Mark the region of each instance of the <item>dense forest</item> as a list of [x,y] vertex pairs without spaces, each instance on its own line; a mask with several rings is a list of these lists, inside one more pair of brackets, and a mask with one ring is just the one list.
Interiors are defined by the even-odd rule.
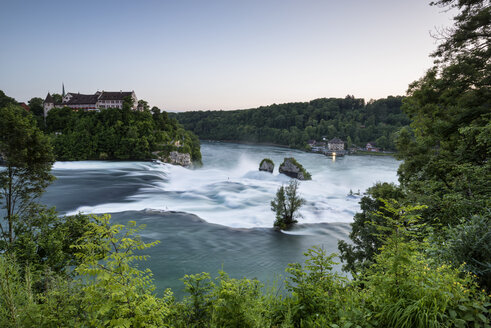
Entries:
[[411,122],[396,135],[395,142],[402,163],[398,172],[400,184],[378,183],[367,190],[361,201],[361,211],[355,215],[349,243],[339,242],[340,257],[345,270],[351,273],[350,280],[333,270],[335,256],[317,247],[307,250],[305,262],[288,264],[285,279],[269,289],[258,280],[245,278],[235,280],[222,271],[215,280],[207,273],[185,275],[182,280],[187,296],[178,301],[169,289],[161,295],[156,295],[150,271],[137,262],[146,259],[144,250],[158,242],[147,242],[138,235],[143,228],[130,221],[127,226],[112,225],[108,215],[64,217],[36,201],[53,179],[51,167],[55,159],[51,138],[40,130],[33,115],[0,96],[0,153],[4,161],[0,174],[0,203],[3,208],[0,241],[0,327],[367,327],[490,327],[491,307],[491,201],[490,193],[491,115],[491,48],[491,9],[487,0],[462,1],[440,0],[434,4],[459,8],[454,27],[442,40],[434,54],[435,64],[422,78],[411,84],[401,107]]
[[201,157],[199,140],[194,134],[185,130],[174,118],[169,118],[166,112],[161,112],[157,107],[151,110],[135,111],[127,108],[119,109],[111,108],[98,111],[74,111],[68,108],[56,108],[49,111],[46,121],[46,131],[51,137],[56,159],[61,160],[113,159],[122,160],[142,160],[156,158],[155,154],[163,152],[165,156],[172,150],[190,154],[193,161],[200,162]]
[[349,147],[356,145],[362,147],[368,142],[376,143],[377,146],[387,150],[395,150],[395,134],[400,128],[409,124],[409,119],[401,110],[403,97],[389,97],[385,99],[371,100],[367,103],[362,99],[358,99],[353,96],[348,96],[344,99],[330,98],[316,99],[312,101],[265,106],[254,109],[227,111],[198,111],[173,114],[185,127],[198,135],[200,139],[207,140],[237,141],[259,143],[270,143],[304,149],[308,140],[314,140],[321,141],[323,137],[330,139],[336,137],[343,139]]
[[[112,108],[97,111],[73,110],[67,107],[63,108],[55,108],[49,111],[47,117],[43,119],[43,102],[41,98],[35,97],[28,102],[31,112],[36,123],[51,139],[56,160],[144,160],[155,159],[157,155],[166,157],[171,151],[190,154],[192,161],[199,164],[201,160],[200,144],[198,138],[191,132],[186,130],[173,118],[168,117],[166,112],[154,107],[150,110],[145,101],[139,100],[146,105],[143,111],[132,111],[131,99],[126,99],[122,109]],[[0,90],[0,106],[17,105],[16,101]],[[61,95],[52,95],[61,99]]]

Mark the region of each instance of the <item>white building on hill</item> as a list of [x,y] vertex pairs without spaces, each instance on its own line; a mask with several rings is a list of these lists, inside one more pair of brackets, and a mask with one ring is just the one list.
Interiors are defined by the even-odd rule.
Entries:
[[117,108],[122,109],[124,98],[129,97],[133,98],[133,110],[137,110],[138,100],[134,91],[126,92],[121,91],[117,92],[111,91],[98,91],[93,94],[70,93],[64,94],[64,87],[63,89],[62,102],[56,102],[54,98],[48,93],[43,103],[44,111],[44,116],[46,117],[49,111],[53,108],[57,108],[68,107],[73,109],[96,110],[110,108]]

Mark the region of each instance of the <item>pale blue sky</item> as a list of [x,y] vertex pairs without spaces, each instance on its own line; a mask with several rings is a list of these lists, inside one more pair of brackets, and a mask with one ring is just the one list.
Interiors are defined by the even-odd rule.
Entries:
[[46,1],[0,0],[0,90],[20,101],[25,101],[35,96],[44,97],[47,92],[61,92],[61,82],[69,92],[93,93],[97,90],[135,90],[137,97],[166,110],[237,109],[324,97],[343,97],[350,94],[367,99],[405,94],[409,83],[421,77],[432,64],[429,54],[437,47],[429,32],[439,27],[452,25],[451,14],[422,0],[265,0],[217,1],[213,0],[111,1]]

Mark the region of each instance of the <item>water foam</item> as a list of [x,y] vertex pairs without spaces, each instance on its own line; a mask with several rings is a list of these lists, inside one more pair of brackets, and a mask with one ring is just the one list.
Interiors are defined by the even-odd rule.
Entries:
[[[275,217],[270,208],[270,203],[279,187],[288,183],[289,178],[277,172],[277,167],[273,174],[258,171],[259,160],[271,154],[271,147],[247,146],[234,147],[230,145],[217,145],[203,146],[204,167],[192,170],[173,165],[144,162],[57,162],[54,169],[69,170],[83,169],[98,170],[118,170],[127,172],[131,176],[149,176],[153,178],[135,193],[119,202],[103,203],[93,206],[81,206],[71,213],[81,212],[88,213],[111,213],[132,210],[137,211],[147,209],[187,212],[197,215],[208,222],[237,228],[272,227]],[[377,181],[396,182],[397,163],[394,159],[361,157],[346,157],[334,163],[327,157],[278,148],[274,148],[273,159],[277,164],[285,157],[293,155],[312,173],[313,180],[301,182],[299,190],[301,196],[309,202],[301,209],[299,223],[342,222],[351,222],[353,216],[359,209],[358,198],[348,197],[349,190],[363,191]]]

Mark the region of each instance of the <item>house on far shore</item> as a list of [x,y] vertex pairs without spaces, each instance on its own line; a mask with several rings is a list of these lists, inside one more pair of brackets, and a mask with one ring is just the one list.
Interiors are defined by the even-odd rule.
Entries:
[[331,151],[343,151],[345,146],[344,141],[338,138],[332,138],[328,143],[328,150]]
[[366,150],[369,151],[374,152],[378,152],[381,150],[377,147],[376,147],[374,143],[367,143],[366,146]]
[[126,92],[120,91],[118,92],[98,91],[93,94],[67,93],[66,96],[63,92],[61,103],[56,103],[53,97],[48,93],[43,103],[44,115],[46,117],[49,111],[53,108],[57,108],[68,107],[72,109],[85,110],[96,110],[110,108],[117,108],[122,109],[124,98],[128,97],[128,96],[132,98],[134,102],[132,109],[137,111],[138,100],[134,91]]

